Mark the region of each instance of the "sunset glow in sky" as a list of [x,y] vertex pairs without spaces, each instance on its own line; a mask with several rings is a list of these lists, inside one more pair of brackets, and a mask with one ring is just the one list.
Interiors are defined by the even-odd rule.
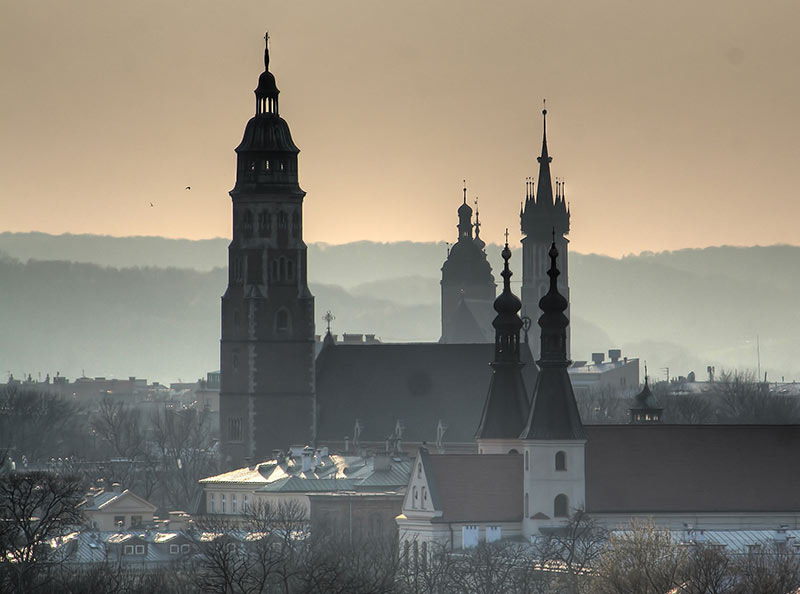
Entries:
[[270,29],[272,65],[281,93],[281,110],[300,149],[300,185],[306,190],[305,235],[306,242],[454,240],[462,180],[466,177],[470,199],[480,196],[481,235],[488,242],[500,243],[506,226],[519,241],[519,211],[526,176],[535,175],[540,144],[542,98],[547,98],[549,144],[553,174],[564,179],[572,211],[571,249],[612,255],[712,245],[797,244],[800,215],[798,159],[800,155],[800,77],[798,73],[800,4],[795,1],[572,2],[516,0],[496,3],[461,0],[407,2],[218,0],[111,2],[105,0],[5,2],[0,16],[0,59],[4,79],[0,88],[0,231],[35,231],[204,238],[230,235],[229,192],[234,183],[234,149],[254,108],[253,90],[262,69],[263,30]]

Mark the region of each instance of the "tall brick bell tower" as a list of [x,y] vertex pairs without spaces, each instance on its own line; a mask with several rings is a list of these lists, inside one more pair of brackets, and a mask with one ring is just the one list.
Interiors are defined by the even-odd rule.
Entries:
[[279,116],[278,89],[273,75],[269,71],[269,37],[263,58],[266,68],[257,81],[255,115],[247,123],[241,143],[235,150],[237,157],[236,182],[230,194],[233,206],[232,240],[229,246],[228,287],[222,298],[220,418],[222,468],[227,469],[270,458],[273,449],[286,449],[289,445],[313,443],[315,431],[315,359],[314,298],[307,285],[307,249],[302,236],[302,206],[305,193],[298,184],[298,152],[286,121]]

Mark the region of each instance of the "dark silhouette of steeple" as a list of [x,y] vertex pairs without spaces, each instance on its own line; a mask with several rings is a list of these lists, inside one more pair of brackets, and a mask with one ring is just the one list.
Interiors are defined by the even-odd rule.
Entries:
[[530,413],[525,428],[520,437],[524,439],[584,439],[585,435],[567,370],[571,362],[567,359],[566,346],[568,319],[564,313],[568,306],[568,300],[558,292],[557,280],[560,273],[557,267],[558,250],[555,243],[555,230],[553,230],[553,240],[549,251],[550,267],[547,273],[550,280],[549,291],[539,300],[539,307],[543,311],[538,321],[541,331],[541,355],[537,363],[540,370],[534,390]]
[[458,241],[467,241],[472,239],[472,228],[473,226],[471,221],[473,210],[467,203],[467,190],[465,185],[463,192],[463,203],[458,210],[458,216],[459,220],[458,227],[459,234]]
[[477,235],[473,238],[472,209],[467,202],[467,190],[464,186],[462,203],[458,209],[458,239],[449,250],[447,258],[442,267],[441,294],[442,318],[442,334],[440,342],[447,343],[475,343],[491,341],[491,308],[495,295],[495,282],[489,262],[483,249],[485,245]]
[[[525,199],[522,206],[520,215],[523,250],[523,280],[521,293],[524,315],[532,316],[538,301],[548,289],[549,282],[544,272],[547,268],[547,259],[553,231],[555,231],[555,243],[562,256],[561,265],[562,276],[559,281],[559,290],[562,295],[569,299],[567,256],[568,241],[565,236],[570,232],[570,213],[565,200],[563,180],[556,180],[554,188],[550,165],[552,160],[548,150],[546,117],[547,113],[546,109],[542,111],[543,127],[541,153],[537,160],[539,164],[538,182],[534,185],[532,177],[526,179]],[[569,333],[567,333],[566,351],[569,355]],[[533,344],[534,355],[538,357],[538,345]]]
[[501,255],[504,260],[504,269],[501,275],[504,281],[503,292],[495,299],[494,308],[497,314],[493,322],[495,330],[495,355],[492,364],[492,377],[480,424],[476,435],[477,439],[516,439],[522,430],[529,413],[529,403],[521,371],[523,366],[520,357],[520,333],[523,323],[519,316],[521,301],[511,292],[510,281],[512,274],[509,265],[511,254],[507,241]]
[[255,113],[246,124],[242,140],[235,150],[237,155],[236,184],[230,192],[233,209],[232,239],[229,248],[229,276],[227,289],[222,298],[220,416],[222,467],[233,467],[243,464],[246,459],[266,459],[274,448],[285,448],[288,443],[314,443],[315,380],[313,364],[315,349],[314,299],[307,285],[307,250],[303,239],[302,206],[305,193],[298,184],[298,148],[294,143],[287,123],[278,115],[278,89],[269,67],[269,48],[267,44],[264,55],[264,72],[260,75],[255,93]]
[[645,382],[642,391],[635,396],[633,406],[629,409],[630,419],[631,423],[639,424],[660,423],[662,420],[663,408],[659,407],[658,403],[649,386],[649,379],[647,373],[647,368],[645,365]]

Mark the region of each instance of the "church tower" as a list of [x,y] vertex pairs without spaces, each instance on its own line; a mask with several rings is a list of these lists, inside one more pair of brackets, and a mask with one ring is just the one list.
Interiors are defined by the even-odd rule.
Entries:
[[222,300],[220,416],[222,465],[226,469],[269,458],[273,449],[284,449],[293,444],[313,444],[315,424],[315,361],[314,299],[307,286],[306,246],[302,236],[302,206],[305,193],[298,184],[298,149],[292,139],[288,125],[279,115],[278,87],[270,70],[268,40],[264,55],[265,71],[260,75],[255,95],[255,114],[246,125],[242,141],[235,150],[237,156],[236,183],[230,194],[233,206],[232,240],[229,246],[228,286]]
[[539,528],[563,523],[573,510],[585,507],[585,480],[584,453],[586,437],[567,370],[570,364],[566,350],[568,319],[564,313],[568,307],[567,299],[559,293],[557,260],[559,252],[556,246],[556,235],[553,231],[551,246],[548,255],[550,260],[548,292],[538,301],[542,313],[538,321],[541,330],[540,357],[537,361],[539,373],[534,390],[527,422],[520,436],[524,457],[524,509],[523,532],[527,537],[535,534]]
[[504,281],[503,291],[494,302],[494,308],[497,314],[493,322],[495,333],[494,360],[491,364],[492,372],[489,389],[476,437],[480,454],[499,454],[520,453],[520,443],[519,438],[529,414],[529,402],[522,374],[521,348],[520,333],[523,323],[519,316],[521,303],[511,290],[510,281],[512,274],[509,267],[511,252],[507,243],[502,251],[504,268],[501,274]]
[[458,208],[458,240],[448,252],[448,256],[442,267],[441,294],[441,320],[442,328],[441,343],[482,343],[491,342],[494,333],[491,326],[492,308],[496,290],[495,280],[484,250],[485,244],[479,237],[479,224],[476,211],[475,235],[473,238],[472,209],[466,201],[467,190],[465,186],[462,206]]
[[[569,301],[568,270],[568,239],[570,214],[565,199],[563,182],[555,181],[555,195],[550,169],[551,158],[548,152],[546,133],[546,108],[543,112],[543,135],[541,155],[537,159],[539,166],[538,183],[534,186],[532,178],[526,182],[526,195],[524,205],[520,213],[523,251],[522,306],[522,315],[533,317],[538,310],[537,302],[548,291],[549,283],[547,275],[548,255],[552,234],[555,229],[555,244],[562,257],[560,261],[562,269],[558,287],[561,294]],[[570,335],[567,329],[566,342],[566,353],[568,358],[570,353]],[[533,349],[534,358],[538,359],[540,353],[534,340]]]

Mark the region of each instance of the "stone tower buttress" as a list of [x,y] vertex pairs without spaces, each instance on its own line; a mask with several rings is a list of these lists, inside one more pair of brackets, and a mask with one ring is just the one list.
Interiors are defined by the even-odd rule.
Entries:
[[235,150],[237,156],[236,183],[230,193],[233,209],[232,241],[229,246],[228,287],[222,298],[220,420],[222,466],[228,468],[269,458],[273,449],[284,449],[295,443],[313,443],[315,431],[315,346],[314,301],[307,284],[307,250],[303,239],[302,206],[305,193],[298,184],[298,148],[293,142],[287,122],[279,116],[278,89],[269,67],[269,46],[264,53],[265,71],[259,76],[254,116],[247,123],[241,143]]

